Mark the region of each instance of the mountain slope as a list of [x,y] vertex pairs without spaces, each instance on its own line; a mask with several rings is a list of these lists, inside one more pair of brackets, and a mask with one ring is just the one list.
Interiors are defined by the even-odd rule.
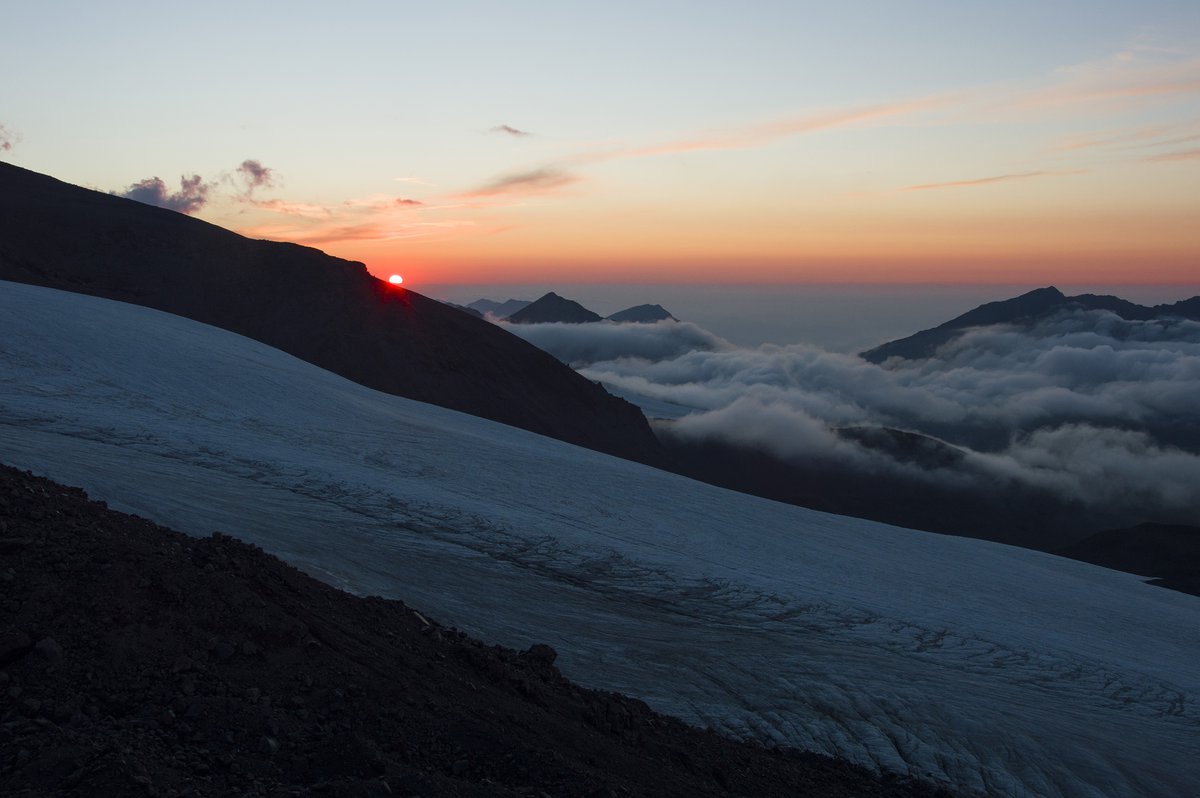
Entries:
[[566,299],[553,292],[549,292],[537,300],[508,316],[508,322],[519,324],[556,323],[584,323],[600,321],[602,317],[572,300]]
[[259,545],[302,569],[358,594],[401,598],[472,634],[519,650],[543,642],[555,647],[562,674],[590,687],[637,695],[655,709],[735,735],[811,748],[946,781],[965,793],[1054,796],[1187,794],[1200,779],[1200,638],[1195,597],[1146,585],[1135,577],[1036,552],[895,528],[755,499],[469,416],[369,390],[244,338],[139,307],[26,286],[1,286],[0,295],[0,459],[82,487],[116,507],[203,537],[216,528]]
[[665,308],[657,304],[642,304],[619,311],[607,317],[609,321],[617,322],[650,323],[667,320],[678,321]]
[[208,323],[251,337],[372,388],[455,409],[625,457],[654,462],[659,456],[658,445],[639,410],[580,376],[545,353],[493,325],[418,294],[373,278],[363,266],[296,245],[252,240],[181,214],[73,186],[0,162],[0,277],[140,304]]
[[503,319],[531,304],[532,300],[512,299],[501,301],[490,300],[485,298],[468,303],[466,307],[484,314],[490,314]]
[[932,356],[938,348],[954,339],[969,328],[999,324],[1016,324],[1031,323],[1057,312],[1070,309],[1107,310],[1127,320],[1144,320],[1173,317],[1200,319],[1200,296],[1168,305],[1142,306],[1114,296],[1085,294],[1069,297],[1053,286],[1035,290],[1011,299],[987,303],[931,329],[924,330],[907,337],[889,342],[862,353],[862,357],[870,362],[881,363],[890,358],[920,359]]
[[1135,527],[1102,531],[1056,552],[1060,555],[1106,567],[1157,578],[1154,583],[1200,596],[1200,527],[1154,523],[1144,523]]

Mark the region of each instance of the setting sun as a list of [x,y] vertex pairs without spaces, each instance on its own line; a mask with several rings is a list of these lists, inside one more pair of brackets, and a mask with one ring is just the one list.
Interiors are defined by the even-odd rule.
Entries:
[[403,279],[401,275],[393,274],[387,279],[391,284],[398,285],[403,283]]

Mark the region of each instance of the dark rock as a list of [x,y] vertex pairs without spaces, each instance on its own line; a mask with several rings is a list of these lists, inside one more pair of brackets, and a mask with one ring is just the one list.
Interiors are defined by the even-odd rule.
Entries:
[[50,666],[56,666],[62,662],[64,654],[61,647],[53,637],[45,637],[36,643],[33,648],[33,653],[38,660]]
[[0,631],[0,666],[5,666],[26,656],[32,648],[33,642],[29,635],[19,630],[10,628]]
[[553,665],[557,657],[557,653],[551,646],[539,643],[533,645],[522,654],[538,664],[548,666]]

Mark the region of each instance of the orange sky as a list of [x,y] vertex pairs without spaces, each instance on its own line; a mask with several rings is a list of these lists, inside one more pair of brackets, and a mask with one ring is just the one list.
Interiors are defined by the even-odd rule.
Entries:
[[[469,13],[440,5],[372,4],[369,13],[349,15],[335,5],[288,17],[287,36],[261,37],[279,23],[271,4],[242,4],[234,15],[215,7],[160,4],[130,25],[102,6],[82,5],[66,16],[41,3],[22,8],[22,24],[0,28],[0,70],[12,76],[0,108],[0,157],[36,171],[186,212],[254,237],[293,241],[366,262],[376,275],[404,274],[407,284],[622,282],[1200,282],[1200,3],[1175,0],[957,3],[868,0],[853,4],[711,4],[683,16],[669,4],[543,5],[536,26],[500,5],[468,1]],[[210,53],[220,40],[220,57],[173,60],[175,53]]]

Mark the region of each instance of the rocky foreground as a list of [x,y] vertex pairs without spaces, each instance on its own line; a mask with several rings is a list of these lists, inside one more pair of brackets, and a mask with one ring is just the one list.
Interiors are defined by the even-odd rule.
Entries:
[[0,465],[0,795],[53,795],[604,796],[611,795],[882,796],[945,795],[930,785],[872,772],[815,754],[735,742],[654,713],[634,698],[582,689],[561,676],[547,645],[519,652],[478,642],[396,601],[355,597],[319,582],[254,547],[220,534],[198,540],[89,501],[83,492]]

